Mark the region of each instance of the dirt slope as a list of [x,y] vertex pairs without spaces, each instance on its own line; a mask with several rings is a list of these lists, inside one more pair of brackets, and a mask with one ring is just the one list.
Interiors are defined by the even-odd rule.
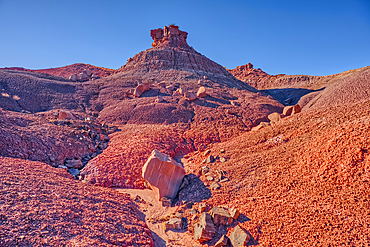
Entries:
[[[212,174],[216,174],[216,170],[224,170],[231,181],[224,183],[219,191],[214,191],[210,202],[214,204],[235,205],[251,220],[242,224],[262,246],[287,246],[291,244],[306,246],[366,246],[370,244],[370,218],[368,213],[370,185],[370,159],[368,151],[370,146],[370,101],[339,107],[331,107],[305,112],[283,119],[279,124],[254,132],[249,132],[226,142],[209,145],[213,156],[226,157],[227,161],[223,163],[218,160],[214,163],[208,165]],[[204,156],[200,154],[191,154],[186,162],[188,171],[200,170]],[[209,185],[210,183],[202,176],[202,180]],[[225,149],[225,153],[221,153],[221,149]]]
[[153,246],[150,230],[143,221],[142,214],[131,200],[129,196],[104,188],[90,186],[71,179],[70,175],[61,169],[52,168],[48,165],[38,162],[34,162],[17,159],[0,157],[0,246]]
[[89,64],[78,63],[70,65],[56,68],[41,69],[37,70],[33,70],[17,67],[4,68],[0,68],[0,70],[8,70],[25,71],[32,72],[41,73],[58,76],[60,77],[64,77],[68,78],[71,74],[77,74],[82,72],[86,69],[90,70],[92,73],[100,77],[105,77],[115,73],[116,70],[107,68],[94,66]]

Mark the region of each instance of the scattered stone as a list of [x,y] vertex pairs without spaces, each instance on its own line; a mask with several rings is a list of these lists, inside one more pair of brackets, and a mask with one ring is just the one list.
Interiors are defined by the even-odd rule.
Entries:
[[172,203],[172,200],[171,199],[166,197],[162,197],[160,200],[162,203],[162,207],[171,207]]
[[71,76],[70,74],[69,80],[72,81],[77,81],[77,75],[76,74],[72,74]]
[[225,235],[223,235],[217,242],[214,246],[215,247],[222,247],[228,245],[229,241],[229,238]]
[[210,210],[210,215],[213,217],[213,221],[215,225],[229,225],[232,223],[233,219],[227,210],[223,208],[219,207],[213,207],[211,211]]
[[204,175],[208,173],[209,172],[209,168],[207,166],[203,166],[202,169],[202,174]]
[[67,111],[60,111],[58,117],[59,120],[65,120],[67,119],[74,120],[76,119],[71,112]]
[[155,101],[155,102],[159,103],[164,101],[163,97],[164,96],[158,95]]
[[239,225],[235,227],[233,231],[230,235],[230,241],[233,247],[234,246],[246,246],[249,240],[250,240],[250,236],[246,231],[246,230],[242,228]]
[[279,113],[275,112],[273,114],[272,112],[269,116],[268,114],[268,119],[269,119],[271,123],[278,123],[281,119],[281,117]]
[[197,213],[198,212],[194,209],[191,209],[190,212],[191,215],[193,215]]
[[233,207],[229,209],[229,213],[232,218],[236,220],[239,216],[240,214],[239,210],[237,208]]
[[76,168],[76,169],[84,167],[83,166],[83,164],[81,160],[77,158],[78,159],[74,158],[76,159],[70,159],[65,161],[65,166],[67,166],[69,168]]
[[164,88],[166,87],[166,85],[165,81],[162,81],[158,83],[158,86]]
[[224,178],[219,181],[221,183],[225,182],[230,181],[228,178]]
[[236,106],[241,106],[241,104],[239,102],[235,101],[231,101],[231,103],[230,101],[231,105]]
[[220,162],[226,162],[226,158],[222,157],[220,157]]
[[216,190],[220,188],[222,186],[216,182],[213,182],[210,187],[212,190]]
[[206,179],[209,181],[213,181],[215,179],[211,176],[207,176]]
[[206,88],[204,87],[200,87],[197,92],[196,96],[201,98],[206,96],[207,95],[206,92]]
[[63,169],[68,169],[68,167],[63,165],[58,165],[57,169],[58,168]]
[[183,179],[185,175],[185,171],[181,164],[178,163],[173,159],[157,150],[153,150],[150,156],[147,161],[144,165],[142,169],[142,177],[149,182],[150,186],[157,195],[159,200],[163,197],[171,198],[175,197],[178,191]]
[[186,99],[190,101],[193,101],[197,99],[197,97],[195,93],[191,92],[187,92],[184,94],[185,98]]
[[201,213],[205,211],[207,207],[207,203],[205,202],[201,202],[199,205],[199,210]]
[[166,230],[181,230],[182,228],[182,218],[171,218],[170,220],[164,223],[165,229]]
[[215,159],[211,154],[207,159],[206,163],[207,162],[208,163],[212,163],[216,160]]
[[288,116],[296,114],[300,112],[301,112],[301,107],[297,104],[293,106],[286,106],[283,110],[283,115]]
[[259,125],[254,127],[250,130],[253,131],[257,131],[264,128],[264,126],[263,125]]
[[78,75],[78,80],[81,81],[85,81],[89,79],[89,77],[86,73],[86,71],[84,71]]
[[215,235],[216,231],[216,229],[212,220],[212,216],[204,212],[200,217],[200,218],[199,222],[195,225],[194,230],[194,238],[196,241],[203,242],[211,240],[214,235]]
[[220,152],[223,153],[226,151],[223,149],[221,149]]
[[140,84],[134,89],[133,94],[135,97],[139,97],[146,91],[150,89],[150,84],[148,83],[142,83],[144,84]]
[[166,85],[166,89],[171,90],[169,91],[173,91],[175,88],[176,87],[172,85],[168,85],[167,87]]
[[205,156],[206,156],[211,153],[211,150],[207,150],[202,154]]

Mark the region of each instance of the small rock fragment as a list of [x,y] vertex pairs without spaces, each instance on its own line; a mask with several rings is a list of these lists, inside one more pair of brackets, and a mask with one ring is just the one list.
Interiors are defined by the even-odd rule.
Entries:
[[220,157],[220,162],[226,162],[226,158],[222,157]]
[[191,92],[186,92],[184,95],[185,99],[190,100],[188,101],[193,101],[197,99],[197,97],[195,93]]
[[215,179],[211,176],[207,176],[206,179],[209,181],[213,181]]
[[223,208],[219,207],[213,207],[211,211],[210,210],[210,215],[213,217],[213,221],[215,225],[229,225],[232,223],[233,219],[227,210]]
[[207,162],[208,163],[212,163],[216,160],[215,159],[211,154],[207,159],[206,163]]
[[233,247],[234,246],[246,246],[249,240],[250,240],[250,236],[246,231],[246,230],[242,228],[239,225],[235,227],[233,231],[230,235],[230,241]]
[[201,202],[199,205],[199,210],[201,213],[205,211],[207,207],[207,206],[206,202]]
[[216,182],[213,182],[210,187],[212,190],[216,190],[220,188],[222,186]]
[[236,220],[239,216],[240,214],[239,210],[237,208],[233,207],[229,209],[229,213],[232,218]]

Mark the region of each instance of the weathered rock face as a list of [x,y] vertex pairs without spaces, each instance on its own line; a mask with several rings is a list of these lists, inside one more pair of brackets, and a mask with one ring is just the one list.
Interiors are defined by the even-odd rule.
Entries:
[[142,169],[142,177],[149,182],[152,188],[157,195],[159,200],[163,197],[171,198],[175,197],[181,184],[182,180],[185,175],[185,171],[183,167],[178,163],[174,160],[168,156],[156,150],[153,150],[151,156],[150,156]]
[[172,25],[167,26],[169,27],[165,26],[164,29],[160,28],[152,30],[150,31],[151,36],[154,41],[152,44],[153,47],[184,47],[188,48],[189,47],[186,41],[188,33],[183,31],[180,31],[178,26]]

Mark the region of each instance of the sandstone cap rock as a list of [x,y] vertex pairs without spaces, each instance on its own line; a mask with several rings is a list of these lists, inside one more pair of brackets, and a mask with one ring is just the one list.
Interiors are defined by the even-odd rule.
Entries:
[[149,182],[150,186],[157,195],[159,200],[164,197],[171,198],[175,197],[181,184],[182,180],[185,175],[185,171],[181,164],[178,163],[173,159],[157,150],[153,150],[150,156],[147,161],[144,165],[142,169],[142,177]]

